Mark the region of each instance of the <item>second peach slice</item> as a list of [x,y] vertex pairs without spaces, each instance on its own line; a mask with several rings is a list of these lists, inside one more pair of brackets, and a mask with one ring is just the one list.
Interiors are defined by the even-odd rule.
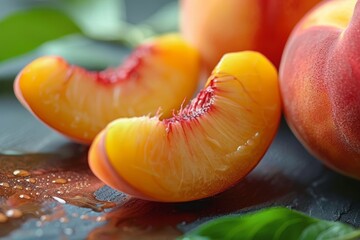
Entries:
[[173,109],[178,109],[185,100],[189,100],[193,95],[197,87],[199,74],[199,53],[187,44],[177,35],[167,35],[154,39],[139,46],[125,61],[122,65],[116,68],[112,68],[99,72],[88,71],[80,67],[69,65],[63,58],[48,56],[39,58],[28,65],[19,73],[14,85],[16,96],[33,114],[50,127],[70,138],[83,143],[91,143],[95,136],[111,121],[118,118],[148,115],[153,116],[159,111],[166,117],[171,116]]

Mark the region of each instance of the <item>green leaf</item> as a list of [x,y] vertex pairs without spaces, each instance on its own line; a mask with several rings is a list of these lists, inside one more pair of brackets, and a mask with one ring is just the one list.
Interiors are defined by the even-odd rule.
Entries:
[[125,57],[130,53],[131,49],[125,47],[121,45],[92,40],[81,35],[71,35],[55,41],[47,43],[41,46],[37,51],[38,55],[54,55],[64,57],[69,63],[79,65],[86,68],[96,70],[102,69],[120,64]]
[[0,21],[0,62],[6,59],[23,54],[32,50],[44,43],[44,42],[56,39],[63,36],[73,33],[77,33],[81,31],[75,23],[67,16],[63,13],[57,10],[50,8],[36,8],[18,12],[9,15]]
[[124,30],[126,26],[125,19],[126,14],[124,5],[123,0],[64,0],[58,3],[59,8],[68,13],[80,27],[83,33],[88,36],[100,40],[118,40],[119,38],[123,38]]
[[141,25],[146,25],[150,27],[154,32],[159,33],[171,32],[178,31],[179,29],[179,2],[175,1],[167,4],[162,7],[155,13],[147,19],[141,23],[143,24]]
[[107,43],[99,41],[92,40],[79,34],[74,34],[57,39],[46,43],[31,52],[0,63],[0,83],[4,80],[13,80],[18,72],[30,62],[41,56],[48,55],[55,55],[63,57],[69,62],[86,68],[95,70],[102,69],[120,64],[125,57],[129,54],[130,49],[118,44]]
[[159,34],[163,34],[171,32],[178,32],[179,8],[179,3],[176,1],[167,4],[162,7],[156,12],[148,18],[139,24],[135,25],[129,23],[125,23],[123,27],[123,33],[118,38],[118,40],[124,42],[129,46],[133,47],[142,42],[148,38],[152,37]]
[[285,208],[276,207],[278,208],[271,208],[259,211],[255,213],[237,216],[227,216],[212,220],[201,225],[192,231],[179,238],[179,240],[234,240],[238,239],[245,240],[261,240],[263,239],[270,240],[354,240],[360,238],[360,231],[353,228],[352,226],[338,222],[333,222],[312,218],[296,211]]

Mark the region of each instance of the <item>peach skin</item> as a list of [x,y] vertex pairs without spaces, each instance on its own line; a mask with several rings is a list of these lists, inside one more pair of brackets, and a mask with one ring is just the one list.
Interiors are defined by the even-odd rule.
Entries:
[[331,168],[352,177],[360,179],[360,1],[352,0],[330,0],[322,3],[312,10],[298,25],[292,34],[286,46],[280,68],[280,83],[285,115],[289,125],[298,138],[311,153]]
[[141,45],[126,59],[122,65],[116,68],[112,68],[99,72],[91,72],[79,67],[70,65],[64,60],[58,57],[43,57],[34,61],[24,68],[18,75],[14,85],[16,96],[31,112],[50,127],[67,136],[77,141],[90,144],[94,138],[108,123],[117,118],[147,115],[154,116],[160,109],[165,117],[171,116],[173,109],[178,109],[185,100],[191,99],[197,87],[200,68],[200,57],[198,51],[186,44],[178,35],[166,35],[149,41]]
[[230,52],[248,50],[260,51],[278,67],[284,46],[289,35],[295,25],[308,10],[322,0],[205,0],[181,0],[181,30],[186,40],[187,40],[200,50],[206,70],[210,71],[225,53]]
[[112,187],[138,198],[166,202],[177,202],[188,201],[208,197],[223,191],[235,184],[249,173],[257,164],[265,153],[273,139],[279,124],[279,120],[281,112],[281,103],[276,69],[264,56],[259,53],[249,51],[229,54],[224,56],[212,73],[202,91],[190,103],[171,118],[160,120],[156,117],[125,118],[113,121],[96,137],[89,151],[89,165],[95,175]]

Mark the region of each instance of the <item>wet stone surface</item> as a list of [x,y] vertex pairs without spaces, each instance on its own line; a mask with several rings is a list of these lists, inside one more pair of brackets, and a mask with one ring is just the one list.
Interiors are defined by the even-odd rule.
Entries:
[[46,128],[18,105],[14,98],[0,98],[0,110],[7,108],[8,114],[0,117],[0,182],[0,239],[84,239],[111,239],[115,237],[130,239],[171,239],[207,220],[222,215],[247,212],[270,206],[286,206],[323,219],[347,222],[360,227],[360,182],[340,175],[330,170],[309,155],[295,138],[283,121],[275,140],[259,165],[239,184],[219,195],[206,199],[185,203],[158,203],[139,200],[131,198],[102,184],[91,172],[87,164],[87,148],[69,141]]

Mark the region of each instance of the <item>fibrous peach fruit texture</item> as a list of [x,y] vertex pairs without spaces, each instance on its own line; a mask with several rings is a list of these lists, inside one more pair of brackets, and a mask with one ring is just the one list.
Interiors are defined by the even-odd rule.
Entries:
[[208,197],[223,191],[235,184],[252,170],[263,156],[273,139],[278,127],[281,110],[281,106],[276,69],[264,56],[258,53],[249,51],[225,55],[213,71],[202,91],[185,107],[172,117],[161,121],[156,117],[123,118],[110,123],[95,139],[90,149],[89,158],[90,167],[99,178],[112,187],[136,197],[150,200],[170,202],[188,201]]
[[293,28],[305,13],[322,0],[205,0],[181,0],[181,30],[185,38],[200,50],[204,62],[209,72],[216,64],[225,53],[230,52],[248,50],[253,50],[261,52],[273,62],[277,66],[279,65],[283,49],[287,39]]
[[42,57],[34,61],[25,67],[18,76],[14,86],[17,97],[35,116],[54,129],[71,138],[84,143],[90,143],[94,138],[109,122],[120,117],[127,117],[147,115],[155,115],[160,109],[165,117],[171,116],[173,109],[178,109],[185,100],[191,99],[197,87],[200,64],[200,58],[198,52],[187,44],[178,35],[167,35],[152,40],[141,45],[126,59],[122,65],[116,68],[112,68],[99,72],[91,72],[79,67],[70,65],[64,60],[59,57]]
[[297,26],[287,44],[282,60],[280,72],[280,82],[286,118],[291,128],[299,139],[312,154],[332,168],[355,178],[360,178],[360,1],[352,0],[331,0],[323,3],[311,11]]

